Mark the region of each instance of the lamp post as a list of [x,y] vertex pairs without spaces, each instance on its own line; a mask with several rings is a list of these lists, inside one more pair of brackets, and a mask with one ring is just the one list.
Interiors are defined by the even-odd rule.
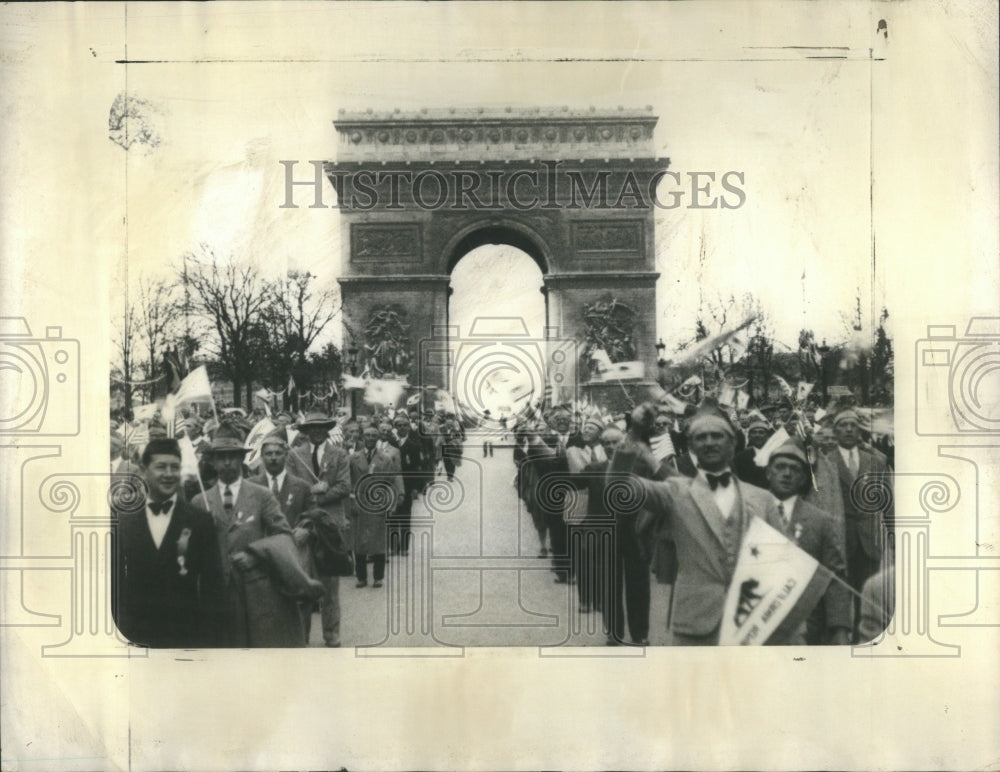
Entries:
[[[357,368],[358,364],[357,359],[359,352],[356,346],[352,345],[347,348],[347,358],[346,362],[350,373],[353,377],[357,375]],[[350,406],[350,413],[352,419],[356,417],[356,389],[344,389],[349,394]]]
[[661,337],[655,346],[657,353],[658,381],[661,388],[665,388],[665,368],[667,363],[663,356],[666,346]]

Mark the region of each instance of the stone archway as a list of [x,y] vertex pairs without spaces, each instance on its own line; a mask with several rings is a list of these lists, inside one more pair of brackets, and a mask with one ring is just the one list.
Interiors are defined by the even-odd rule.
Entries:
[[528,253],[542,269],[548,321],[547,338],[582,341],[586,327],[585,308],[610,299],[635,310],[629,345],[651,376],[656,365],[654,218],[656,185],[670,162],[652,153],[652,134],[657,118],[648,111],[584,112],[509,109],[498,113],[481,110],[409,114],[342,113],[334,124],[340,138],[339,159],[324,166],[337,193],[343,228],[341,286],[347,344],[365,351],[365,329],[374,315],[390,312],[403,321],[411,354],[399,368],[412,384],[446,386],[448,357],[427,356],[422,343],[446,336],[449,275],[457,261],[474,247],[488,243],[510,244]]

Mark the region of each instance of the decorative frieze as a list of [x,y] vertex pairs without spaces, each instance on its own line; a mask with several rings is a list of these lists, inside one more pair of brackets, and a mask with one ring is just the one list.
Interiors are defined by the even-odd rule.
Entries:
[[384,224],[354,223],[350,225],[351,243],[351,261],[403,261],[418,260],[421,253],[420,236],[420,226],[416,224]]

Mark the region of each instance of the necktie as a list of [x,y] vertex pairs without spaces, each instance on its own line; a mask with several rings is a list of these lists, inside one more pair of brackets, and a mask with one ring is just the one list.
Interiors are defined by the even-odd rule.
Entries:
[[319,463],[318,454],[319,446],[315,444],[312,449],[312,463],[313,471],[317,478],[319,477]]
[[719,474],[706,473],[706,477],[711,490],[714,491],[721,485],[723,488],[728,487],[731,477],[731,473],[727,471]]
[[152,501],[148,502],[148,507],[154,515],[168,514],[172,506],[172,500],[169,499],[161,502],[154,502]]
[[783,521],[787,522],[786,517],[785,510],[782,502],[778,501],[778,511],[780,516]]
[[852,475],[857,476],[859,469],[859,465],[857,452],[857,448],[852,448],[849,452],[849,467]]
[[224,508],[227,513],[231,513],[233,509],[233,497],[231,489],[229,486],[225,486],[224,491],[223,500]]
[[272,477],[272,484],[271,488],[272,492],[276,499],[280,497],[278,482],[277,477]]

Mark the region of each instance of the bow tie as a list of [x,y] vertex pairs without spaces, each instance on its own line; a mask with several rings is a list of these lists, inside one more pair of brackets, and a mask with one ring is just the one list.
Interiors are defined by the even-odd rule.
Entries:
[[161,502],[156,502],[150,501],[146,504],[154,515],[167,514],[171,509],[173,502],[170,498]]
[[706,473],[706,478],[708,482],[709,486],[712,491],[716,490],[720,485],[724,488],[729,486],[731,478],[731,473],[728,471],[717,474]]

